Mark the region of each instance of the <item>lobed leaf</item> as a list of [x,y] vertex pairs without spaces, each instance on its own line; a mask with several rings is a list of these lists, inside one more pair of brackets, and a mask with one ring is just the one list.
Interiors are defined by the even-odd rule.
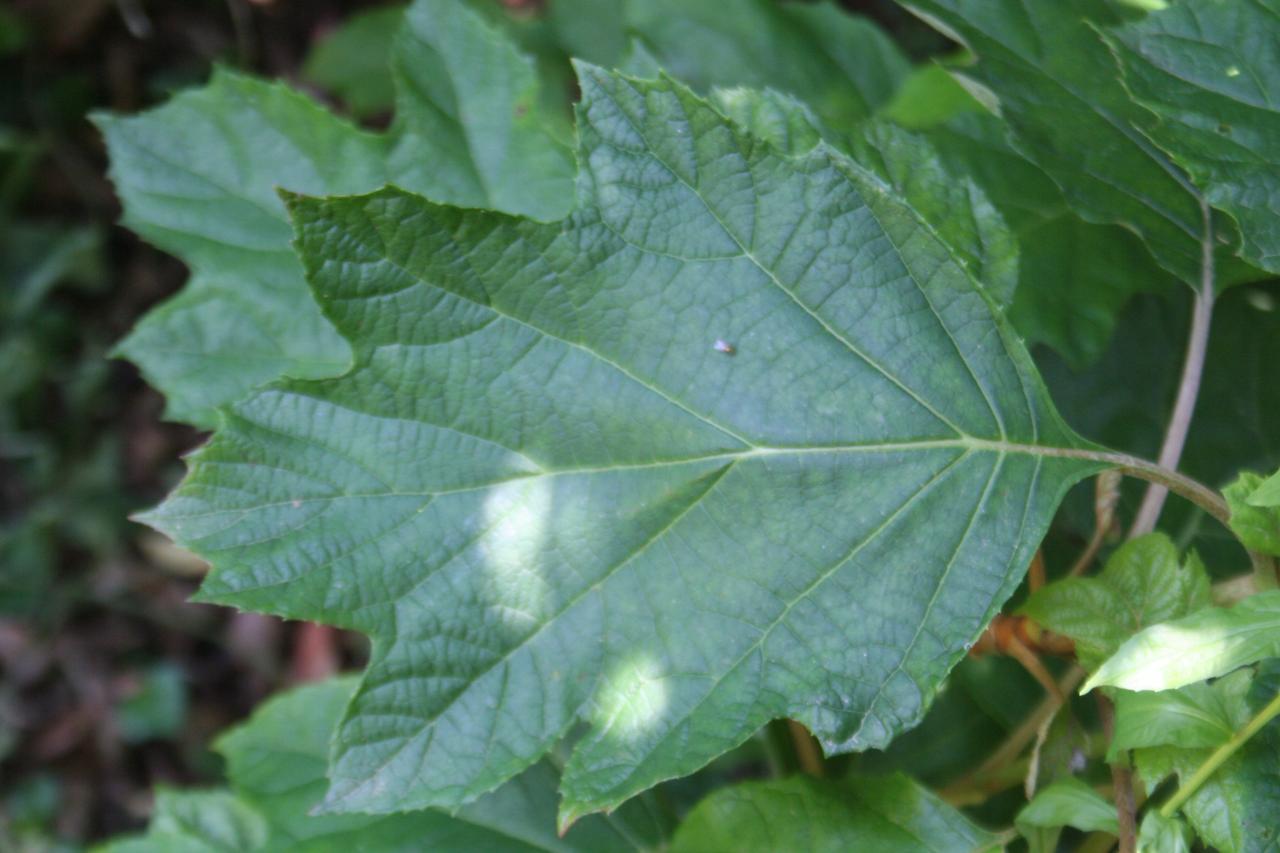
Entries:
[[639,82],[586,67],[581,70],[579,209],[553,225],[438,206],[396,189],[348,199],[290,199],[299,244],[317,299],[356,351],[356,368],[338,380],[281,383],[234,406],[179,491],[148,520],[214,563],[202,599],[349,626],[374,637],[373,661],[337,734],[326,809],[379,812],[465,803],[533,763],[580,721],[591,723],[564,770],[562,820],[613,805],[661,780],[690,773],[779,715],[802,719],[832,752],[878,747],[919,720],[946,674],[1017,583],[1064,489],[1106,463],[1062,426],[1014,335],[935,234],[874,176],[822,147],[801,158],[777,154],[672,81]]
[[281,376],[310,379],[340,375],[352,365],[349,345],[320,313],[289,244],[292,235],[277,187],[323,196],[366,192],[392,182],[442,201],[552,218],[564,214],[571,196],[572,162],[567,149],[558,143],[536,101],[538,82],[533,64],[475,13],[450,0],[417,0],[408,11],[392,57],[398,73],[397,121],[390,134],[376,135],[358,129],[281,84],[267,83],[222,68],[205,88],[180,94],[165,105],[135,117],[96,115],[111,156],[111,175],[124,206],[123,224],[191,266],[194,276],[182,292],[148,315],[118,347],[167,398],[167,417],[209,427],[215,424],[214,410]]
[[[1223,492],[1231,511],[1229,525],[1245,546],[1251,550],[1267,555],[1280,556],[1280,509],[1269,503],[1268,490],[1274,490],[1274,486],[1256,473],[1244,471]],[[1261,500],[1256,499],[1259,493],[1263,494]]]

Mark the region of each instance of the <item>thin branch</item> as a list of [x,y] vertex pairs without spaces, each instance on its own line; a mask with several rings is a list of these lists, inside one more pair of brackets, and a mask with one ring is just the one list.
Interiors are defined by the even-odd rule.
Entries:
[[1224,763],[1255,734],[1280,713],[1280,694],[1277,694],[1271,701],[1225,743],[1216,749],[1161,808],[1160,812],[1163,817],[1170,818],[1213,774]]
[[[1118,824],[1118,853],[1135,853],[1137,844],[1136,802],[1134,794],[1132,770],[1121,761],[1117,760],[1110,765],[1113,784]],[[1115,714],[1114,704],[1101,692],[1095,693],[1099,714],[1108,744],[1114,736]]]
[[[1183,450],[1199,392],[1213,313],[1215,276],[1213,252],[1214,242],[1211,211],[1208,203],[1201,199],[1203,226],[1200,288],[1195,297],[1187,349],[1177,396],[1158,459],[1160,466],[1172,470],[1177,468]],[[1166,488],[1156,483],[1148,485],[1131,530],[1131,537],[1151,532],[1155,526],[1163,507],[1167,492]]]
[[821,777],[825,775],[825,766],[822,754],[815,740],[806,727],[795,720],[787,720],[795,750],[797,760],[803,772],[814,777]]

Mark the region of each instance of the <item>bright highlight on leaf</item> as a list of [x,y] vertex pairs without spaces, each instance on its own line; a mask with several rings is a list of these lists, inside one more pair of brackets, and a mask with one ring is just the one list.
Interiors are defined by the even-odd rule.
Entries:
[[[1061,425],[1013,334],[931,230],[875,177],[823,148],[793,160],[745,135],[697,98],[669,80],[641,83],[586,67],[581,70],[579,209],[555,225],[438,206],[394,189],[351,199],[290,199],[299,246],[319,304],[355,350],[356,369],[335,381],[281,384],[234,407],[179,492],[148,519],[215,564],[203,599],[354,627],[374,637],[374,659],[337,735],[328,811],[387,811],[466,802],[534,762],[581,719],[595,724],[576,745],[563,780],[563,820],[613,805],[662,780],[693,771],[779,715],[802,719],[832,753],[881,745],[920,718],[944,676],[1019,579],[1065,487],[1100,467],[1095,454]],[[715,351],[714,340],[734,341],[734,357]]]
[[1084,686],[1082,693],[1103,685],[1132,690],[1170,690],[1209,678],[1221,676],[1238,668],[1267,658],[1280,657],[1280,591],[1273,590],[1254,595],[1229,608],[1208,608],[1179,619],[1152,626],[1135,635],[1098,669]]

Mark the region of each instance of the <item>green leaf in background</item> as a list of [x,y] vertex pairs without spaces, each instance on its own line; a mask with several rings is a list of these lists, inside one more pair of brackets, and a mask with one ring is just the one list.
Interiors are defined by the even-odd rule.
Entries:
[[803,720],[833,753],[880,746],[921,718],[941,681],[1018,582],[1064,489],[1103,466],[1060,423],[1012,332],[931,230],[876,177],[821,149],[799,159],[778,155],[672,81],[637,82],[585,68],[579,112],[580,208],[556,225],[437,206],[394,189],[359,198],[292,201],[299,246],[319,301],[356,350],[356,369],[337,381],[283,383],[234,406],[180,490],[148,520],[214,563],[202,599],[349,626],[374,636],[373,662],[338,732],[327,809],[379,811],[464,803],[531,764],[581,720],[592,724],[566,765],[562,819],[609,807],[662,780],[692,772],[781,715]]
[[249,721],[224,734],[215,747],[226,759],[230,790],[187,792],[161,790],[147,835],[118,842],[109,848],[112,853],[168,853],[175,850],[209,851],[331,851],[335,850],[410,851],[531,853],[535,851],[602,853],[653,848],[661,844],[657,826],[638,803],[607,818],[595,817],[581,821],[563,839],[555,833],[555,774],[542,764],[453,815],[430,811],[387,816],[311,814],[311,809],[323,796],[330,735],[355,687],[354,679],[340,678],[298,688],[264,703]]
[[[1158,266],[1135,233],[1119,226],[1087,223],[1072,212],[1057,185],[1006,141],[1006,124],[989,113],[962,109],[946,122],[927,124],[919,132],[932,150],[932,156],[914,166],[951,176],[952,181],[977,185],[996,209],[1017,242],[1016,285],[1009,310],[1015,326],[1029,341],[1047,343],[1079,370],[1101,355],[1114,329],[1118,313],[1134,294],[1145,291],[1180,291],[1173,276]],[[898,94],[898,111],[910,109],[905,89]]]
[[540,99],[541,87],[533,60],[519,53],[508,37],[456,0],[417,0],[407,11],[392,54],[392,69],[398,93],[389,160],[389,181],[438,201],[468,207],[481,207],[550,221],[564,216],[572,205],[574,166],[569,148],[561,142],[571,136],[567,115],[547,113]]
[[164,106],[138,117],[97,116],[111,153],[111,174],[124,206],[123,223],[159,247],[182,258],[194,272],[185,291],[148,315],[119,347],[119,352],[140,365],[149,380],[167,395],[169,417],[211,426],[212,408],[278,376],[319,377],[339,374],[350,366],[351,349],[324,318],[307,292],[300,265],[289,247],[290,230],[274,187],[306,188],[321,194],[362,191],[384,182],[381,140],[334,118],[312,102],[285,87],[219,69],[206,87],[180,94]]
[[171,664],[161,663],[144,670],[134,691],[117,704],[114,710],[114,717],[122,738],[127,742],[134,743],[156,738],[168,738],[176,736],[181,730],[187,715],[187,693],[181,669]]
[[[1205,781],[1179,809],[1206,845],[1223,853],[1270,853],[1280,844],[1280,829],[1275,816],[1280,813],[1280,721],[1273,720],[1248,741]],[[1135,765],[1150,794],[1169,775],[1176,775],[1183,784],[1211,754],[1212,749],[1185,749],[1170,745],[1134,750]],[[1235,684],[1228,693],[1233,698],[1227,707],[1238,728],[1274,698],[1280,685],[1280,662],[1272,660],[1262,664],[1244,696]]]
[[1188,2],[1181,0],[1121,27],[1103,32],[1123,66],[1125,85],[1139,101],[1161,118],[1144,131],[1190,175],[1212,205],[1232,215],[1240,227],[1243,258],[1273,273],[1280,273],[1280,25],[1280,3],[1275,0],[1243,0],[1239,2]]
[[1238,671],[1211,682],[1203,682],[1190,684],[1174,690],[1131,692],[1117,690],[1114,698],[1116,710],[1115,729],[1109,748],[1109,761],[1127,750],[1154,746],[1171,745],[1186,748],[1213,748],[1227,741],[1246,720],[1240,713],[1252,680],[1252,672]]
[[808,105],[822,122],[838,133],[847,132],[890,100],[911,69],[907,59],[894,42],[872,21],[847,14],[827,0],[815,3],[779,3],[768,0],[629,0],[626,5],[627,27],[669,74],[701,92],[716,87],[770,88],[794,96]]
[[229,853],[233,851],[259,851],[267,849],[269,830],[267,822],[255,809],[240,800],[232,792],[218,790],[180,791],[161,787],[156,790],[152,819],[145,835],[122,838],[100,848],[101,853]]
[[710,851],[737,851],[743,853],[782,851],[893,853],[983,851],[999,848],[999,838],[981,829],[916,782],[901,774],[883,777],[857,777],[841,780],[825,780],[799,775],[787,779],[745,783],[720,789],[697,805],[678,830],[672,846],[673,853],[706,853]]
[[1246,471],[1240,473],[1236,480],[1222,491],[1231,511],[1229,525],[1244,545],[1253,551],[1280,557],[1280,507],[1269,504],[1265,492],[1261,503],[1256,500],[1256,495],[1265,488],[1274,489],[1274,485],[1267,485],[1263,478],[1255,473]]
[[902,82],[891,101],[881,107],[880,115],[907,129],[922,130],[941,125],[958,115],[983,111],[984,107],[965,89],[945,65],[935,61],[915,68]]
[[373,9],[350,16],[339,28],[323,37],[314,44],[303,65],[301,73],[305,79],[333,93],[345,103],[353,115],[363,118],[389,111],[393,105],[395,90],[388,61],[394,36],[400,28],[404,14],[403,6],[395,5]]
[[1199,287],[1204,227],[1199,195],[1184,175],[1138,131],[1152,123],[1152,116],[1142,107],[1134,104],[1120,82],[1118,65],[1087,16],[1101,25],[1118,22],[1102,2],[1064,2],[1060,0],[906,0],[907,7],[978,54],[978,62],[959,71],[989,88],[999,98],[999,108],[1019,149],[1054,178],[1074,209],[1089,222],[1119,224],[1138,233],[1161,264],[1189,284]]
[[1265,658],[1280,657],[1280,589],[1254,594],[1229,608],[1206,608],[1183,618],[1150,627],[1132,637],[1092,675],[1081,692],[1102,686],[1112,686],[1130,690],[1169,690],[1209,678],[1214,678]]
[[1147,626],[1177,618],[1211,605],[1210,584],[1203,566],[1193,554],[1182,562],[1172,541],[1164,534],[1154,533],[1125,543],[1108,559],[1104,568],[1097,576],[1068,578],[1051,583],[1033,593],[1020,611],[1045,628],[1070,637],[1075,641],[1078,660],[1088,670],[1096,667],[1132,635]]
[[1015,821],[1019,829],[1071,827],[1087,832],[1101,831],[1114,835],[1118,834],[1117,815],[1115,805],[1080,779],[1073,777],[1064,777],[1041,790],[1018,814]]
[[[289,244],[291,233],[276,188],[321,195],[363,193],[392,181],[441,201],[548,217],[564,212],[571,198],[572,158],[547,127],[534,99],[539,88],[532,64],[481,18],[450,0],[419,0],[409,10],[393,56],[400,84],[395,128],[379,136],[359,130],[286,87],[219,69],[207,86],[178,95],[163,106],[135,117],[97,116],[111,155],[111,174],[124,206],[124,225],[187,263],[194,275],[184,291],[148,315],[119,346],[119,353],[139,364],[149,381],[167,395],[167,417],[212,427],[213,410],[278,377],[319,378],[341,374],[352,364],[348,344],[320,314]],[[467,67],[460,66],[458,51],[467,51]]]

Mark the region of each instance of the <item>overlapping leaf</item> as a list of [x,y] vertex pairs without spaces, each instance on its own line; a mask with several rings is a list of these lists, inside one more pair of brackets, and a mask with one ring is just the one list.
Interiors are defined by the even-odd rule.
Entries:
[[1147,129],[1148,135],[1191,175],[1210,203],[1234,217],[1241,229],[1243,257],[1272,273],[1280,272],[1280,4],[1274,0],[1243,0],[1239,2],[1179,2],[1105,34],[1123,65],[1125,83],[1137,100],[1154,111],[1161,120]]
[[393,57],[400,80],[396,127],[386,136],[362,132],[289,88],[221,70],[205,88],[180,94],[162,107],[137,117],[97,116],[110,150],[113,178],[125,207],[124,224],[191,266],[194,275],[184,291],[145,318],[119,348],[167,396],[169,417],[211,427],[214,409],[277,377],[314,378],[339,375],[351,365],[350,347],[324,318],[307,290],[300,265],[289,247],[290,231],[276,187],[322,195],[367,192],[392,181],[442,201],[550,218],[564,214],[571,198],[572,162],[536,101],[538,83],[534,68],[494,29],[459,4],[445,0],[420,0],[408,12]]
[[[1280,807],[1280,722],[1273,720],[1249,740],[1210,776],[1179,809],[1205,844],[1225,853],[1264,853],[1275,849],[1280,837],[1275,817]],[[1219,711],[1238,729],[1275,696],[1280,684],[1275,660],[1261,665],[1257,674],[1242,673],[1209,686],[1220,693]],[[1213,751],[1169,745],[1134,750],[1135,764],[1150,793],[1171,774],[1185,784]]]
[[905,0],[910,9],[972,49],[980,60],[962,72],[989,88],[999,98],[1000,112],[1020,149],[1056,181],[1075,210],[1089,222],[1119,224],[1136,231],[1163,266],[1191,285],[1199,287],[1205,230],[1200,195],[1185,175],[1140,132],[1153,123],[1153,116],[1133,101],[1120,82],[1117,64],[1094,26],[1119,23],[1115,15],[1104,3],[1091,0]]
[[337,736],[328,809],[380,811],[464,803],[528,766],[583,719],[592,725],[566,765],[562,814],[567,820],[699,767],[778,715],[801,718],[832,752],[878,746],[918,720],[949,669],[1017,582],[1064,488],[1100,465],[1059,421],[1013,334],[931,230],[874,176],[821,148],[799,159],[776,154],[672,81],[636,82],[587,68],[581,80],[579,209],[555,225],[439,206],[395,190],[349,199],[291,201],[300,246],[319,302],[356,351],[356,369],[339,380],[283,383],[231,408],[216,439],[194,459],[189,480],[150,520],[214,563],[204,599],[351,626],[374,636],[374,660]]

